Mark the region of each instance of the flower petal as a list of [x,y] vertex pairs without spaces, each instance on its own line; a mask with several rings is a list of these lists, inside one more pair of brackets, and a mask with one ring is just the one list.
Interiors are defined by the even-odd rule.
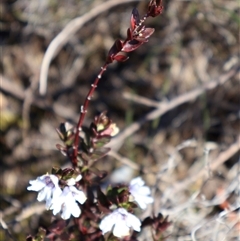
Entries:
[[69,187],[69,188],[73,194],[75,200],[79,202],[81,204],[83,204],[86,200],[87,199],[83,191],[78,190],[76,187],[72,186]]
[[62,213],[61,217],[65,220],[69,219],[71,215],[71,210],[67,207],[64,205],[62,209]]
[[74,202],[74,203],[71,207],[71,214],[76,218],[80,216],[81,212],[81,210],[76,202]]
[[127,210],[123,208],[118,208],[110,214],[105,217],[104,217],[99,226],[99,227],[102,231],[103,235],[104,234],[112,230],[112,226],[113,228],[113,235],[120,238],[129,235],[130,231],[131,227],[132,228],[136,231],[140,231],[141,223],[139,219],[131,213],[127,212]]
[[50,207],[50,209],[53,210],[53,214],[55,215],[61,211],[62,211],[62,213],[61,217],[66,220],[67,218],[68,220],[72,214],[75,217],[79,217],[81,213],[81,210],[78,203],[75,201],[79,201],[80,203],[84,203],[86,199],[86,197],[84,193],[73,186],[66,186],[63,190],[60,196],[53,198]]
[[34,180],[30,180],[29,183],[31,186],[29,186],[28,185],[27,190],[32,191],[38,191],[42,189],[46,184],[40,180],[38,179]]
[[132,186],[136,184],[140,185],[138,186],[143,186],[144,184],[144,182],[141,177],[136,177],[138,178],[134,178],[132,181],[131,179],[130,186]]
[[134,201],[137,202],[141,209],[146,209],[147,205],[148,204],[152,203],[154,201],[152,197],[150,196],[151,192],[149,187],[143,185],[145,184],[141,177],[137,177],[131,181],[129,186],[129,190],[131,194],[134,198]]
[[47,197],[51,196],[51,189],[50,189],[46,187],[44,188],[38,193],[37,200],[40,202],[46,199],[46,197]]
[[134,215],[130,213],[128,213],[127,219],[127,223],[128,227],[130,225],[134,230],[139,232],[141,230],[140,226],[141,228],[141,223],[139,219]]
[[99,226],[99,227],[102,231],[104,235],[106,233],[110,231],[111,231],[112,228],[115,223],[114,222],[114,216],[110,215],[109,215],[105,217],[104,217],[101,222]]
[[121,238],[125,236],[128,236],[130,233],[130,227],[125,224],[127,223],[123,220],[118,220],[118,221],[115,225],[113,231],[114,236]]

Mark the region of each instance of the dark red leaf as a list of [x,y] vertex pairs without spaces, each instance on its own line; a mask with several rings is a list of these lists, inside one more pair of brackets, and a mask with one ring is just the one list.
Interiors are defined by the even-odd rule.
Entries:
[[153,28],[147,28],[140,34],[143,35],[139,37],[149,38],[154,32],[156,30]]
[[139,41],[135,39],[129,41],[123,46],[122,51],[126,52],[130,52],[133,51],[143,44],[145,41]]
[[138,10],[135,8],[132,10],[132,13],[130,21],[130,25],[132,30],[136,28],[135,27],[139,24],[140,20],[140,18]]
[[139,34],[139,35],[135,37],[135,39],[141,42],[147,42],[149,37],[152,35],[155,30],[154,28],[146,28],[145,30],[140,33]]
[[121,62],[127,61],[126,60],[130,57],[126,56],[126,53],[122,52],[121,52],[119,53],[115,56],[114,55],[114,60]]
[[121,51],[121,50],[123,46],[123,42],[122,41],[118,39],[118,40],[115,41],[116,46],[118,50],[118,52]]
[[127,33],[127,40],[132,40],[133,38],[133,33],[132,29],[128,28]]
[[107,64],[109,64],[113,62],[114,60],[113,56],[109,56],[108,54],[106,61]]
[[115,55],[117,55],[121,50],[123,45],[122,41],[118,39],[118,40],[115,41],[115,42],[109,51],[107,59],[107,63],[109,63],[113,62]]
[[60,235],[63,231],[66,226],[66,221],[62,220],[55,220],[50,226],[48,229],[50,231],[54,233],[55,234],[56,234]]
[[61,240],[62,241],[69,241],[71,236],[70,237],[70,233],[69,235],[66,231],[62,233],[59,237]]

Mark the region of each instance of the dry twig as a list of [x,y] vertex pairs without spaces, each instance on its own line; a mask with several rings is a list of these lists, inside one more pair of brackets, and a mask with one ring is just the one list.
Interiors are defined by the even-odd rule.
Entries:
[[[199,172],[189,177],[186,177],[183,182],[178,182],[176,183],[167,190],[164,193],[164,197],[163,197],[166,201],[170,196],[174,196],[177,193],[188,188],[190,185],[200,178],[202,178],[203,177],[205,173],[205,169],[201,169]],[[209,165],[211,171],[212,171],[216,170],[219,166],[228,160],[240,150],[240,136],[238,136],[235,143],[234,143],[226,150],[220,153],[218,157]]]
[[223,74],[220,74],[218,78],[214,80],[210,81],[202,86],[181,95],[166,103],[159,103],[159,108],[156,109],[145,115],[144,117],[137,121],[133,123],[119,134],[117,137],[112,140],[109,146],[116,151],[117,150],[121,147],[125,140],[127,138],[140,129],[142,125],[148,121],[154,120],[154,119],[158,118],[169,111],[185,103],[190,102],[195,100],[206,91],[211,90],[217,87],[218,86],[223,84],[238,73],[240,70],[240,66],[238,65],[237,65],[227,72]]

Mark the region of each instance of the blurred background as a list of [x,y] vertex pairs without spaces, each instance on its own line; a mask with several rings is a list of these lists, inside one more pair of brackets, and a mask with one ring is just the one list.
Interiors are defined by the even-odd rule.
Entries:
[[[155,18],[148,18],[145,25],[156,29],[146,44],[129,54],[130,59],[123,63],[112,63],[104,74],[90,104],[84,124],[88,127],[94,116],[107,109],[109,117],[120,127],[120,133],[113,141],[113,153],[98,162],[99,169],[109,170],[109,180],[120,181],[129,181],[133,176],[142,175],[147,184],[152,188],[156,202],[144,215],[161,212],[164,216],[168,215],[172,225],[166,233],[167,240],[239,240],[240,225],[239,220],[239,136],[240,99],[239,76],[239,1],[210,0],[200,1],[163,0],[164,10],[163,14]],[[0,161],[0,208],[1,216],[0,240],[24,240],[28,234],[35,234],[39,226],[48,227],[51,216],[50,212],[45,211],[44,204],[36,202],[36,193],[28,192],[26,188],[30,180],[51,171],[52,166],[69,165],[68,161],[55,147],[60,141],[55,130],[61,122],[68,121],[75,124],[78,120],[79,111],[92,82],[96,78],[109,50],[116,39],[125,39],[133,7],[137,7],[141,17],[146,12],[148,1],[113,1],[116,5],[101,12],[89,20],[72,35],[66,36],[66,43],[58,49],[46,74],[48,80],[46,94],[42,96],[39,92],[39,80],[42,61],[45,53],[52,40],[74,19],[106,5],[109,1],[97,0],[31,0],[1,1],[1,32],[0,129],[1,133],[0,142],[1,157]],[[139,240],[151,240],[150,234],[146,231]],[[119,173],[125,180],[118,179]]]

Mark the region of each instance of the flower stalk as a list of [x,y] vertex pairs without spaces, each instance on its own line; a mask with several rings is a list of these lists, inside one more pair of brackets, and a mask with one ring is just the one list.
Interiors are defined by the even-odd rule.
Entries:
[[[101,113],[100,115],[95,117],[89,127],[83,127],[84,119],[86,115],[89,104],[103,74],[107,69],[108,65],[115,61],[122,62],[128,60],[128,53],[133,51],[148,41],[150,37],[154,32],[154,28],[149,28],[144,25],[147,17],[155,17],[162,13],[162,1],[151,0],[148,7],[147,13],[141,18],[136,8],[133,9],[130,20],[130,26],[127,30],[126,40],[116,40],[107,55],[106,61],[93,83],[82,106],[78,122],[76,127],[67,122],[60,124],[57,132],[63,144],[57,144],[57,148],[61,153],[69,158],[72,166],[65,168],[54,167],[51,174],[46,174],[39,177],[35,180],[30,180],[28,190],[38,192],[37,201],[46,201],[46,209],[52,211],[55,220],[48,229],[48,233],[40,228],[36,238],[31,236],[27,237],[27,241],[57,240],[67,241],[76,240],[96,241],[113,240],[120,240],[137,241],[137,234],[140,233],[145,226],[150,226],[156,230],[155,237],[159,238],[164,230],[168,227],[169,223],[167,219],[163,219],[161,215],[149,217],[142,221],[133,213],[137,208],[146,209],[149,204],[153,203],[153,199],[150,188],[145,185],[145,183],[141,177],[134,178],[129,184],[125,183],[120,183],[108,186],[107,190],[102,191],[101,181],[106,177],[107,171],[97,169],[94,164],[100,159],[104,157],[111,150],[105,146],[119,130],[115,123],[107,117],[106,112]],[[69,227],[68,219],[74,219]]]
[[148,11],[141,20],[137,8],[133,9],[130,21],[130,27],[127,31],[127,37],[124,41],[117,39],[109,51],[105,64],[101,68],[101,69],[90,89],[87,95],[83,105],[81,106],[80,115],[77,125],[74,142],[74,150],[73,154],[70,158],[74,167],[77,167],[77,160],[79,141],[79,134],[82,130],[82,127],[89,103],[92,98],[94,92],[103,74],[107,69],[108,65],[114,61],[122,62],[128,59],[127,53],[136,50],[140,46],[148,41],[149,37],[153,34],[155,28],[145,28],[144,23],[148,17],[155,17],[162,13],[163,8],[162,1],[151,0],[148,7]]

